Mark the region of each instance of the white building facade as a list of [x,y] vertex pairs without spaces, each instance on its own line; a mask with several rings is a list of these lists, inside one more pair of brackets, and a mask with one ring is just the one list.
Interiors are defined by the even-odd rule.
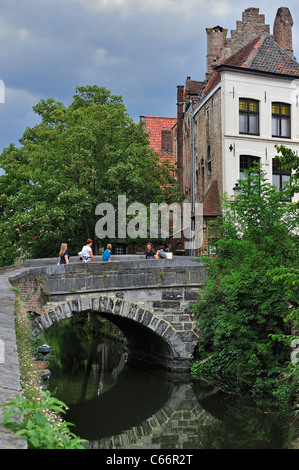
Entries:
[[[252,161],[256,160],[260,162],[270,182],[279,186],[288,179],[287,175],[278,175],[277,162],[273,160],[278,153],[275,146],[283,145],[298,154],[299,150],[299,79],[273,77],[259,73],[255,74],[241,73],[224,70],[221,74],[221,109],[223,172],[223,192],[230,194],[237,180],[242,178],[243,171]],[[296,201],[299,195],[295,195]]]
[[[231,197],[234,193],[233,189],[238,181],[244,178],[244,171],[250,169],[255,162],[260,162],[270,183],[280,188],[290,180],[290,173],[281,169],[279,160],[275,159],[278,152],[275,146],[284,146],[299,154],[299,64],[294,57],[292,47],[292,18],[288,9],[284,7],[278,9],[274,24],[274,34],[270,35],[270,29],[257,8],[249,8],[243,12],[242,21],[237,22],[237,29],[231,32],[231,37],[227,39],[227,30],[219,26],[207,29],[207,68],[204,81],[200,82],[187,77],[185,87],[178,85],[177,98],[177,123],[174,130],[174,140],[179,172],[179,182],[188,202],[194,207],[196,203],[201,203],[203,207],[204,230],[208,239],[209,221],[222,214],[221,200],[224,193]],[[295,195],[293,201],[299,201],[299,195]],[[209,248],[203,247],[202,252],[206,252]]]

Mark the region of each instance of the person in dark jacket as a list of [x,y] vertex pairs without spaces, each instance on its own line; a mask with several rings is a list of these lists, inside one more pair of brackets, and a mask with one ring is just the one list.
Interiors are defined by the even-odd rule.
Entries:
[[149,243],[147,244],[146,253],[146,259],[154,259],[154,257],[156,253],[154,249],[153,249],[151,244]]

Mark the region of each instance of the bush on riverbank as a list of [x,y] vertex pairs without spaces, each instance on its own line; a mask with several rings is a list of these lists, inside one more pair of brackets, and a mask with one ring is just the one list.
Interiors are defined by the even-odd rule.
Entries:
[[290,269],[298,266],[299,242],[294,230],[298,224],[298,209],[290,204],[281,203],[285,194],[278,192],[275,187],[267,183],[264,173],[259,166],[246,175],[247,180],[239,180],[241,191],[232,204],[227,202],[222,220],[215,227],[215,257],[203,259],[208,273],[208,279],[200,293],[200,302],[193,307],[201,335],[199,341],[199,361],[193,364],[192,373],[194,377],[205,377],[219,384],[229,383],[230,391],[239,393],[245,391],[255,395],[268,393],[284,400],[289,399],[298,393],[296,378],[298,384],[298,370],[295,365],[293,373],[293,381],[279,381],[280,374],[284,372],[285,364],[290,358],[289,348],[278,339],[288,333],[284,319],[288,316],[291,299],[289,290],[284,288],[281,281],[270,272],[279,268]]

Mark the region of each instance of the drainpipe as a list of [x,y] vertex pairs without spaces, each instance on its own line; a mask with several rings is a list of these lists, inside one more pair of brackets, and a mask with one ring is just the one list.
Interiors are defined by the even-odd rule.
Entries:
[[[190,139],[191,161],[191,212],[190,235],[190,239],[191,241],[192,232],[192,228],[194,231],[195,227],[195,219],[191,218],[196,215],[195,214],[195,204],[194,199],[195,199],[194,176],[194,118],[195,114],[193,112],[193,99],[191,99],[191,126]],[[191,248],[189,248],[189,256],[193,256],[194,248],[193,246],[194,242],[194,236],[191,243]]]

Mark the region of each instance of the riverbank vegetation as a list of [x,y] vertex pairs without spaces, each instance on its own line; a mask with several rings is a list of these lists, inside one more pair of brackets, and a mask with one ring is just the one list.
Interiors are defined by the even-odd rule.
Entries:
[[10,399],[3,405],[4,413],[4,418],[3,422],[5,426],[12,428],[16,437],[26,440],[29,449],[82,449],[85,441],[80,439],[70,431],[71,423],[64,422],[63,415],[67,407],[63,402],[51,396],[49,392],[42,389],[41,370],[39,362],[35,361],[36,347],[32,335],[31,322],[27,312],[19,296],[17,296],[15,312],[16,320],[16,335],[21,377],[22,394],[14,398]]
[[297,403],[299,392],[299,368],[298,359],[291,361],[289,344],[297,338],[290,336],[291,328],[299,324],[298,309],[299,290],[298,275],[299,270],[298,205],[288,202],[298,180],[295,173],[292,186],[288,186],[284,191],[277,191],[275,187],[267,183],[263,170],[258,165],[246,174],[246,179],[239,181],[241,192],[231,201],[225,201],[223,218],[214,224],[214,243],[215,257],[203,258],[208,274],[208,279],[201,292],[199,301],[193,309],[201,335],[199,340],[198,357],[192,367],[193,378],[203,378],[232,393],[247,393],[253,397],[269,396],[285,404]]

